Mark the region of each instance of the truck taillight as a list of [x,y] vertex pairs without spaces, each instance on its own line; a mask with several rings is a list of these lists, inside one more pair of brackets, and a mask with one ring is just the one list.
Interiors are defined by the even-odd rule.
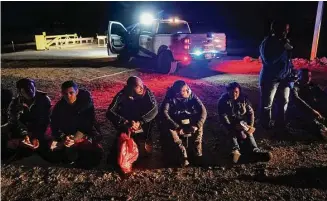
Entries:
[[184,48],[185,50],[189,50],[190,48],[190,40],[191,39],[188,38],[184,39]]
[[190,44],[190,39],[186,38],[185,40],[184,38],[184,44]]

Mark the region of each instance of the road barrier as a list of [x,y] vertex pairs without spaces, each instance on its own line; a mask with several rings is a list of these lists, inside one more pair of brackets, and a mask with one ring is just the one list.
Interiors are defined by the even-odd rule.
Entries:
[[42,35],[35,35],[36,49],[39,50],[48,50],[51,48],[59,48],[59,49],[68,47],[72,45],[87,44],[92,44],[95,38],[91,37],[86,38],[78,37],[77,33],[73,34],[55,35],[51,36],[46,36],[46,33],[44,32],[43,31]]

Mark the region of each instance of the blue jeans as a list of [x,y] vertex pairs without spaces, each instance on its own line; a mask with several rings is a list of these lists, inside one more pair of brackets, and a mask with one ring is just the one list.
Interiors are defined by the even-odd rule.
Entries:
[[232,139],[233,145],[232,151],[233,150],[239,150],[239,152],[241,148],[240,147],[239,142],[245,143],[245,147],[248,148],[245,150],[250,151],[248,150],[253,151],[254,149],[258,149],[258,147],[256,143],[255,139],[253,135],[247,135],[247,138],[245,140],[241,140],[234,136]]
[[261,119],[261,123],[264,127],[268,127],[269,126],[272,119],[272,108],[274,103],[276,103],[277,108],[276,125],[280,126],[284,126],[285,122],[285,116],[287,109],[287,107],[289,102],[290,88],[289,83],[286,79],[281,81],[264,81],[261,83],[260,90],[260,105]]

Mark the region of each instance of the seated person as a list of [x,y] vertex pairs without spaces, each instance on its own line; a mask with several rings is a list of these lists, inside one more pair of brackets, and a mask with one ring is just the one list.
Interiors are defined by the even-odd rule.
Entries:
[[96,127],[95,111],[91,95],[88,91],[78,88],[78,85],[73,81],[66,81],[61,85],[62,99],[57,102],[51,114],[51,121],[52,141],[50,147],[51,150],[49,159],[53,162],[64,162],[87,168],[93,167],[99,164],[103,154],[103,150],[97,139],[99,136]]
[[[118,132],[119,136],[122,133],[132,133],[131,137],[132,136],[138,146],[141,157],[146,155],[146,153],[151,153],[152,137],[151,133],[152,127],[152,123],[158,113],[158,109],[157,102],[153,94],[149,88],[144,85],[142,80],[135,76],[133,76],[128,78],[126,86],[119,92],[115,96],[108,108],[106,115],[108,119],[114,126]],[[109,162],[116,166],[117,164],[117,156],[118,135],[117,137],[112,147],[111,152],[109,156]]]
[[296,113],[298,113],[301,118],[307,123],[307,130],[312,131],[316,133],[321,135],[323,138],[327,140],[327,130],[326,126],[327,124],[326,120],[327,114],[327,94],[323,91],[315,84],[311,81],[312,77],[311,72],[307,69],[300,69],[298,74],[299,80],[291,84],[291,88],[292,100],[294,102],[296,109]]
[[184,144],[181,139],[184,135],[192,134],[191,139],[191,143],[195,145],[197,159],[202,156],[202,146],[203,126],[205,122],[207,116],[207,112],[205,107],[199,98],[194,94],[186,83],[181,80],[179,80],[174,83],[172,87],[168,89],[166,96],[162,104],[161,113],[162,118],[161,120],[163,129],[166,128],[174,142],[177,148],[179,148],[182,161],[181,164],[183,167],[189,165],[188,154]]
[[233,144],[233,148],[232,152],[233,162],[237,163],[241,154],[240,151],[241,151],[239,143],[245,141],[246,148],[252,153],[261,157],[265,160],[270,160],[272,156],[270,152],[260,149],[257,145],[253,135],[255,130],[254,126],[254,122],[255,118],[253,109],[249,101],[246,96],[241,93],[241,86],[235,82],[231,82],[227,87],[227,93],[222,94],[218,102],[218,109],[219,117],[220,121],[224,127],[227,131],[228,135],[232,138]]
[[[44,93],[36,90],[35,83],[33,80],[26,78],[17,81],[16,86],[18,94],[11,102],[8,109],[8,122],[5,127],[7,128],[2,127],[2,138],[3,144],[6,144],[6,146],[2,147],[4,159],[8,158],[10,154],[9,152],[17,154],[18,158],[22,156],[26,156],[32,154],[35,149],[39,148],[40,142],[43,146],[45,143],[45,133],[49,123],[49,119],[51,104],[49,97]],[[16,151],[18,147],[19,154],[18,155]]]

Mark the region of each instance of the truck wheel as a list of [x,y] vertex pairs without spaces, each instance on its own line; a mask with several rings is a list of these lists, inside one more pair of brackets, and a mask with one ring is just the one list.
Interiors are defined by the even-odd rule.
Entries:
[[171,66],[171,61],[172,63],[174,59],[173,58],[172,52],[169,50],[163,50],[159,55],[157,61],[157,70],[159,73],[168,74],[170,72]]
[[130,56],[128,52],[123,51],[123,52],[120,53],[122,54],[117,55],[117,60],[119,64],[123,65],[127,65],[131,57]]

